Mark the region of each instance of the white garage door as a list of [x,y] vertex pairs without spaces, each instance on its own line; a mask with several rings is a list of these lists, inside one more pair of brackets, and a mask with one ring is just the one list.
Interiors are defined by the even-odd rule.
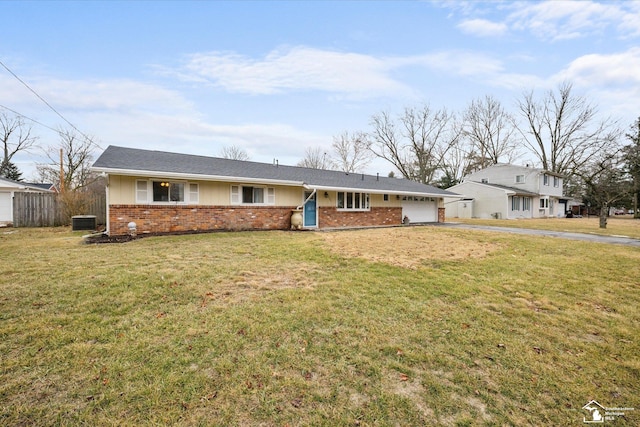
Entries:
[[418,197],[410,196],[403,199],[402,203],[403,219],[406,215],[409,219],[410,223],[431,222],[437,222],[438,218],[437,202],[433,198],[425,197]]
[[0,192],[0,222],[12,222],[12,207],[11,192]]

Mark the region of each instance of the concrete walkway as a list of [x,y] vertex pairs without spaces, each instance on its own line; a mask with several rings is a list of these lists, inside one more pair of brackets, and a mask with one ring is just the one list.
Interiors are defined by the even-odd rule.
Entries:
[[601,243],[615,244],[622,245],[640,247],[640,240],[634,238],[623,236],[608,236],[592,234],[555,231],[531,229],[491,226],[466,224],[462,223],[448,222],[443,223],[438,223],[433,225],[456,228],[484,230],[520,234],[544,236]]

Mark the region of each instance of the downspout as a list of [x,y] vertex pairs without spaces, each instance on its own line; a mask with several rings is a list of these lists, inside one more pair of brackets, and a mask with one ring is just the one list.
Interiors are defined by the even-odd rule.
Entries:
[[[296,209],[297,210],[301,210],[306,203],[316,194],[317,190],[316,188],[312,189],[312,193],[306,198],[302,205],[297,206]],[[302,186],[306,189],[311,189],[306,184]]]
[[110,191],[109,193],[110,187],[110,175],[107,174],[106,176],[107,184],[106,182],[105,195],[106,202],[105,216],[106,214],[105,223],[105,234],[108,235],[110,234],[110,196],[109,198]]

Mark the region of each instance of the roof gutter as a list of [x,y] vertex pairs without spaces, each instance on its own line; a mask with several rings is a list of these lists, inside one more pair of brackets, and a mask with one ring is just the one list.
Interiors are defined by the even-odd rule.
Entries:
[[441,197],[456,197],[459,195],[449,194],[434,193],[415,191],[401,191],[390,189],[378,189],[356,188],[345,187],[323,186],[304,184],[305,189],[320,191],[339,191],[360,192],[364,192],[372,194],[389,194],[407,196]]
[[288,186],[302,186],[305,184],[300,181],[294,181],[270,179],[243,177],[209,175],[199,175],[172,172],[148,171],[108,168],[96,167],[92,167],[90,170],[101,173],[122,175],[151,178],[170,178],[182,180],[217,181],[239,183],[253,183],[277,185]]

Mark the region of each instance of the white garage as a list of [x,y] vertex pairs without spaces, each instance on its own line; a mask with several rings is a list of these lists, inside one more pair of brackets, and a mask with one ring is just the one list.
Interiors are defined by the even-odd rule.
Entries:
[[31,193],[35,192],[40,193],[49,193],[53,192],[48,188],[52,187],[51,184],[32,184],[15,181],[0,177],[0,225],[4,226],[14,223],[13,213],[14,197],[15,193],[20,192],[27,192]]
[[412,196],[404,196],[402,200],[402,217],[408,217],[410,223],[437,222],[438,220],[438,207],[436,198]]
[[11,223],[13,220],[12,194],[9,192],[0,192],[0,223]]

